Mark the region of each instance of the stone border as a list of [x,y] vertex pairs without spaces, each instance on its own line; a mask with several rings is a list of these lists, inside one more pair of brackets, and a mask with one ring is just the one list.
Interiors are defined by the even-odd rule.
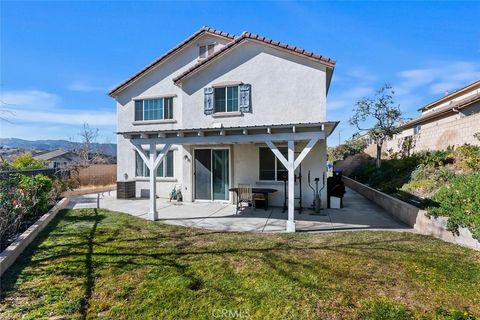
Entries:
[[0,278],[6,270],[13,264],[18,257],[36,237],[48,224],[57,214],[60,210],[66,207],[69,202],[69,198],[63,198],[51,209],[47,213],[43,215],[32,225],[24,232],[9,246],[2,252],[0,254]]
[[426,235],[430,235],[445,241],[457,244],[476,250],[480,251],[480,242],[474,238],[468,229],[460,227],[457,235],[447,230],[448,217],[428,217],[427,212],[414,206],[356,181],[347,177],[343,176],[343,180],[346,186],[352,189],[366,198],[377,204],[394,217],[410,226],[418,233]]

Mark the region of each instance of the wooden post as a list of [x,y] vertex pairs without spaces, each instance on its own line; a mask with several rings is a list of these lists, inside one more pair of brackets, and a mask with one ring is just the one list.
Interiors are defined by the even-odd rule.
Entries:
[[158,214],[156,206],[156,169],[155,165],[156,155],[156,144],[152,143],[150,144],[149,161],[149,165],[148,165],[150,173],[150,178],[149,182],[150,186],[150,208],[149,213],[150,219],[154,221],[158,219]]
[[288,219],[286,223],[286,232],[295,232],[294,209],[295,211],[294,204],[294,169],[295,171],[294,162],[295,162],[294,155],[294,141],[289,139],[288,144],[288,168],[287,166],[288,172]]

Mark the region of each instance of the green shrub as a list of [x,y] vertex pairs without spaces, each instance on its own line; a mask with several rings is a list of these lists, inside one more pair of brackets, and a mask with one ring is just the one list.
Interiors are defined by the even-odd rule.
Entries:
[[41,161],[37,160],[32,157],[31,153],[24,153],[16,158],[13,162],[12,164],[12,168],[16,170],[23,170],[38,169],[43,168],[43,165]]
[[470,176],[459,176],[453,179],[450,184],[441,188],[432,198],[432,204],[427,207],[428,214],[435,217],[442,216],[448,217],[448,230],[454,232],[458,232],[458,228],[462,226],[468,228],[472,233],[475,238],[480,239],[480,172]]
[[354,171],[351,175],[352,178],[358,181],[366,184],[385,193],[395,193],[406,183],[410,180],[411,173],[417,165],[416,158],[410,157],[402,159],[395,159],[383,161],[381,168],[377,169],[374,164],[371,164],[363,166]]
[[27,176],[19,174],[13,174],[1,179],[0,180],[0,252],[8,243],[9,237],[16,235],[21,229],[22,224],[26,221],[30,221],[47,211],[51,197],[52,185],[52,180],[45,176],[39,174],[35,176]]
[[451,149],[450,148],[446,150],[430,151],[422,151],[414,154],[411,158],[415,158],[417,162],[426,166],[430,165],[436,167],[444,165],[453,161]]
[[25,211],[25,215],[36,215],[46,213],[50,199],[50,194],[52,190],[53,183],[51,179],[41,174],[38,174],[34,176],[19,175],[18,190],[17,199],[18,203],[18,207]]
[[432,192],[435,188],[435,186],[433,182],[429,180],[425,179],[420,179],[422,180],[413,180],[405,184],[401,187],[401,190],[410,193],[414,191],[419,191],[423,193],[428,193]]
[[480,146],[476,146],[468,144],[463,145],[458,147],[454,152],[457,165],[460,169],[468,171],[472,170],[473,171],[480,171]]

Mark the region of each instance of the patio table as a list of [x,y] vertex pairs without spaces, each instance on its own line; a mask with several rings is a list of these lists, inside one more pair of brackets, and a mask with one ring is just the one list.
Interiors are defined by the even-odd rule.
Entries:
[[[278,191],[277,189],[269,188],[259,188],[253,187],[252,189],[252,193],[255,194],[263,194],[265,198],[265,210],[269,209],[268,208],[268,196],[270,193],[274,193]],[[230,188],[229,191],[234,192],[235,192],[237,199],[237,203],[238,201],[238,188],[234,187],[235,188]]]

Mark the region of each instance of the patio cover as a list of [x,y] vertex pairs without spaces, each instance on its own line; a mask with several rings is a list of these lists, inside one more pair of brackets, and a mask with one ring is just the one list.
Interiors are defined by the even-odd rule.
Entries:
[[[254,126],[178,129],[168,130],[117,132],[131,142],[149,169],[150,175],[149,179],[150,187],[150,220],[159,219],[156,207],[156,169],[170,149],[173,144],[180,145],[194,145],[250,143],[265,143],[271,150],[288,171],[288,219],[286,225],[287,232],[295,232],[294,209],[294,171],[299,165],[318,141],[327,138],[333,131],[339,122],[322,122],[318,123],[310,123]],[[295,160],[294,154],[294,141],[308,141],[306,145]],[[286,159],[275,145],[279,142],[288,142],[288,155]],[[157,154],[157,146],[160,150]],[[148,147],[149,153],[145,152]]]

